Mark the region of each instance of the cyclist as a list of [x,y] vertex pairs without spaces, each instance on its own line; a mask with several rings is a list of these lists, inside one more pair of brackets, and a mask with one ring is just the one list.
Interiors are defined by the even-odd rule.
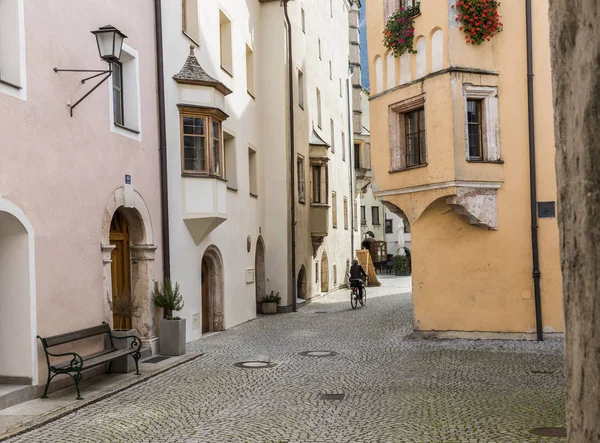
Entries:
[[350,269],[350,284],[351,288],[355,287],[358,288],[359,294],[359,300],[362,300],[363,294],[364,283],[364,279],[367,275],[362,267],[357,260],[353,260],[352,265]]

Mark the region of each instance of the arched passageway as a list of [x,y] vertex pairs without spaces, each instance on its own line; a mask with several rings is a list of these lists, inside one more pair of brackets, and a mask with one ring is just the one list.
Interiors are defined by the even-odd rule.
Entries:
[[35,320],[32,312],[35,308],[33,301],[34,288],[33,257],[32,239],[33,233],[27,229],[32,229],[27,220],[27,228],[15,215],[3,210],[2,198],[0,200],[0,304],[3,316],[0,322],[0,384],[32,384],[36,378],[35,360],[33,356],[36,350],[33,343],[33,332],[35,328]]
[[321,261],[321,292],[329,292],[329,275],[328,256],[326,252],[327,251],[323,251]]
[[262,237],[259,237],[257,241],[255,256],[255,272],[256,276],[255,280],[256,304],[256,310],[257,314],[261,312],[261,302],[262,298],[266,295],[266,283],[265,260],[265,250],[264,243]]
[[224,275],[222,258],[219,250],[214,246],[210,246],[206,251],[203,257],[201,270],[202,288],[202,333],[220,331],[224,330]]

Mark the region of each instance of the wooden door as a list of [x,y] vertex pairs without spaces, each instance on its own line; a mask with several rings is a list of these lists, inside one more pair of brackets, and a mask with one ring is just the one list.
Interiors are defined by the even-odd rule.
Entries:
[[209,332],[210,328],[209,317],[210,296],[209,281],[209,275],[208,266],[205,259],[202,262],[201,274],[202,284],[202,333]]
[[[111,224],[110,236],[109,237],[111,245],[115,246],[111,254],[112,264],[111,262],[112,283],[113,329],[132,329],[132,318],[123,311],[127,305],[131,305],[131,272],[130,249],[128,226],[125,218],[118,210],[114,215]],[[128,300],[123,300],[123,298],[128,298]]]

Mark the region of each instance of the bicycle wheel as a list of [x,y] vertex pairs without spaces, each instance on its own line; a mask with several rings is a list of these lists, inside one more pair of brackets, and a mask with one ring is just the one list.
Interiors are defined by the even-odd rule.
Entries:
[[361,306],[365,306],[366,304],[367,292],[366,288],[363,288],[363,292],[361,302],[360,300]]
[[358,304],[358,300],[355,289],[354,291],[353,289],[351,292],[350,299],[351,297],[351,305],[353,309],[357,309],[356,308]]

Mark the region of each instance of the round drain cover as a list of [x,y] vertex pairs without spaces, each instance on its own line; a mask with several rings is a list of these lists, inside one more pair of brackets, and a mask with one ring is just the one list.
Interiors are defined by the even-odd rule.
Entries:
[[305,351],[300,353],[300,355],[304,356],[319,357],[326,357],[333,356],[337,355],[337,353],[333,351],[328,351],[321,350],[317,351]]
[[258,369],[271,368],[277,366],[277,363],[264,361],[247,361],[245,362],[239,362],[234,364],[234,366],[242,368],[254,369]]
[[543,427],[541,428],[537,428],[530,431],[532,434],[545,437],[567,437],[567,433],[566,428],[562,427]]

